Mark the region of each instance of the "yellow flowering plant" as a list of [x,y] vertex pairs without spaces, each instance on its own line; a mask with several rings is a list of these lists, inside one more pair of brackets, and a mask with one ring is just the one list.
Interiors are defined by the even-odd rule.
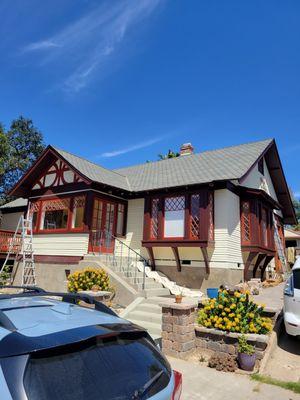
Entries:
[[82,270],[76,271],[68,276],[68,292],[76,292],[84,290],[91,290],[95,286],[99,287],[99,290],[110,290],[110,286],[109,277],[107,273],[101,268],[96,268],[88,267]]
[[249,333],[266,334],[271,331],[272,327],[271,319],[263,316],[265,305],[259,305],[249,299],[249,292],[243,293],[236,291],[234,293],[230,293],[226,290],[219,290],[218,297],[215,299],[209,299],[199,311],[198,314],[198,323],[205,327],[218,329],[223,331],[243,333]]

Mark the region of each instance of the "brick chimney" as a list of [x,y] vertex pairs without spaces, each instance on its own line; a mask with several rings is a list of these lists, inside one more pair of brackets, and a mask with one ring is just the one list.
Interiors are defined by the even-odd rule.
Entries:
[[183,156],[193,154],[194,150],[194,149],[191,143],[184,143],[186,144],[182,144],[182,146],[180,148],[180,156]]

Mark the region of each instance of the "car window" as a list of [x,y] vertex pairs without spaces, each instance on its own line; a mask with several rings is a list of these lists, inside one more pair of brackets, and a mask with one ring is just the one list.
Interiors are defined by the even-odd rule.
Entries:
[[297,269],[293,271],[293,285],[295,289],[300,289],[300,269]]
[[165,371],[158,380],[142,399],[146,399],[165,388],[169,383],[171,372],[169,365],[151,342],[146,337],[133,340],[115,337],[107,339],[94,338],[81,344],[77,344],[67,351],[62,352],[58,350],[31,356],[26,368],[24,376],[24,387],[29,400],[51,400],[55,399],[68,400],[126,400],[132,398],[133,393],[140,388],[160,371]]

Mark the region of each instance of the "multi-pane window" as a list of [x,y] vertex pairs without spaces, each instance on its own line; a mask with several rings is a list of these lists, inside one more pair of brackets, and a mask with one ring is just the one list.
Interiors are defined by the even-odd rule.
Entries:
[[262,206],[261,213],[261,224],[262,238],[262,242],[265,247],[269,246],[268,245],[268,236],[267,223],[268,225],[267,210],[263,207]]
[[184,237],[185,219],[185,196],[177,196],[175,197],[166,197],[164,200],[164,236],[169,238],[174,237]]
[[[181,195],[166,195],[152,198],[149,211],[151,216],[150,221],[150,227],[149,231],[145,233],[145,237],[151,240],[155,239],[164,240],[175,238],[182,240],[210,241],[214,241],[214,195],[209,191],[201,190],[197,193]],[[202,214],[205,218],[203,220],[206,225],[202,227]],[[145,221],[147,227],[148,223],[147,218]]]
[[68,217],[70,205],[70,198],[66,199],[59,199],[46,201],[42,202],[42,213],[41,224],[40,228],[44,230],[53,230],[66,229],[68,224]]
[[32,204],[31,202],[30,208],[29,215],[32,219],[32,229],[35,231],[37,228],[38,215],[40,207],[40,203],[38,202],[33,202]]
[[117,235],[122,236],[124,233],[124,222],[125,212],[125,208],[124,204],[120,204],[119,202],[118,207],[117,224],[117,231],[116,229]]
[[214,196],[213,192],[209,192],[208,204],[209,210],[209,232],[208,234],[209,240],[213,241],[214,239]]
[[159,199],[157,198],[153,199],[152,198],[151,211],[151,229],[150,236],[155,239],[158,238],[158,219],[159,203]]
[[82,228],[83,224],[84,215],[85,203],[85,196],[79,196],[81,197],[76,197],[74,198],[73,207],[72,224],[72,228],[78,229]]
[[98,230],[100,231],[102,227],[102,218],[103,204],[102,200],[99,199],[95,199],[94,202],[93,210],[92,225],[92,230]]
[[191,197],[191,206],[190,204],[191,209],[190,213],[191,217],[190,222],[190,233],[192,238],[197,238],[199,237],[200,223],[200,195],[198,194],[193,194]]
[[242,204],[242,216],[241,214],[242,222],[242,241],[245,242],[249,242],[251,241],[250,222],[250,202],[248,201],[243,201]]

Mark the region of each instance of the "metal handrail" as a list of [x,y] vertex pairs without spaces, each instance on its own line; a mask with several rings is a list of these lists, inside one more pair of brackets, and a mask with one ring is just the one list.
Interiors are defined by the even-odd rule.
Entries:
[[[120,250],[121,256],[120,255],[121,269],[123,265],[123,261],[127,258],[127,264],[128,268],[132,263],[134,258],[136,265],[139,260],[143,263],[143,270],[142,289],[145,290],[145,283],[146,273],[145,268],[150,265],[147,259],[146,259],[140,254],[110,232],[102,230],[103,231],[98,231],[100,234],[100,241],[99,252],[101,255],[101,248],[105,246],[105,239],[106,241],[107,247],[110,247],[112,240],[117,241],[121,246],[121,252]],[[113,262],[117,263],[115,251],[115,247],[114,246],[112,255],[113,257]],[[123,248],[127,248],[128,253],[127,257],[123,257]],[[110,254],[106,253],[107,259]],[[98,233],[95,230],[94,233]],[[133,254],[133,257],[130,255]]]

